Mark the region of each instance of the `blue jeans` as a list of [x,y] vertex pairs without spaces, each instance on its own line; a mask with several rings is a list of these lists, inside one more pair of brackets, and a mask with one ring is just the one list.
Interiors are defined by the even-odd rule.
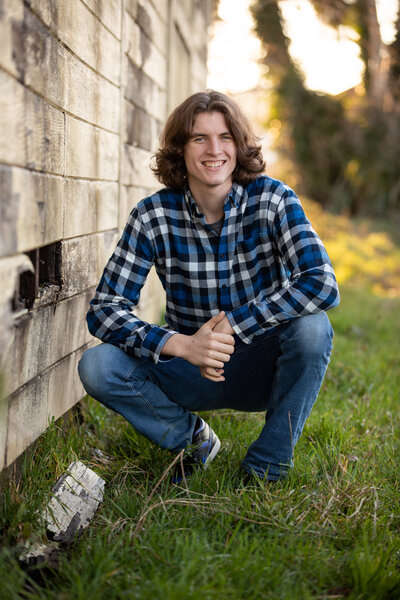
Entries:
[[83,384],[89,395],[123,416],[142,434],[163,448],[178,451],[191,444],[196,418],[194,412],[227,408],[243,411],[266,411],[265,423],[258,438],[250,446],[242,464],[243,470],[274,481],[284,476],[292,463],[293,451],[316,399],[329,361],[332,345],[333,331],[325,312],[294,319],[257,336],[250,345],[238,342],[229,362],[225,364],[225,381],[216,383],[202,377],[198,368],[180,358],[154,363],[151,359],[132,357],[111,344],[101,344],[86,351],[79,364],[79,373]]

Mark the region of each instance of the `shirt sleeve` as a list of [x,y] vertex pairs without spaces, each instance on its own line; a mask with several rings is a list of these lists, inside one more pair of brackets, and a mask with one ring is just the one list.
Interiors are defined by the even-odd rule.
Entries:
[[254,336],[262,334],[266,330],[294,318],[327,310],[339,305],[339,291],[333,268],[325,248],[306,216],[299,200],[292,190],[286,190],[278,204],[270,224],[273,235],[275,249],[287,273],[287,279],[275,292],[259,301],[252,301],[228,313],[227,317],[235,332],[244,343],[251,343]]
[[90,303],[90,308],[87,314],[88,327],[91,334],[103,341],[117,346],[129,354],[144,357],[149,357],[158,362],[161,350],[169,337],[175,332],[159,326],[150,324],[137,317],[133,312],[138,303],[141,291],[150,269],[154,262],[154,249],[146,234],[145,228],[136,209],[134,209],[129,218],[123,233],[112,256],[108,261],[94,296]]

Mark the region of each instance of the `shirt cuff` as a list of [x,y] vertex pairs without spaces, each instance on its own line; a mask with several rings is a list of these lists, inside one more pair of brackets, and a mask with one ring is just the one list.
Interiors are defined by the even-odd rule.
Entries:
[[230,312],[226,312],[226,315],[235,333],[245,344],[250,344],[255,335],[260,335],[264,331],[255,318],[252,313],[249,305],[245,305]]
[[169,338],[177,332],[168,330],[158,326],[153,326],[147,334],[144,339],[141,345],[141,356],[145,357],[149,357],[153,359],[155,363],[159,362],[159,361],[163,362],[171,358],[162,358],[160,355],[162,349]]

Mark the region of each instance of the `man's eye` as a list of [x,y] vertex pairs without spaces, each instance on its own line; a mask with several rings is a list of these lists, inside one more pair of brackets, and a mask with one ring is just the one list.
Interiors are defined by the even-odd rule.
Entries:
[[232,140],[232,136],[228,134],[221,136],[221,139],[225,141],[230,141]]
[[193,138],[193,141],[196,142],[204,142],[205,139],[204,136],[197,136]]

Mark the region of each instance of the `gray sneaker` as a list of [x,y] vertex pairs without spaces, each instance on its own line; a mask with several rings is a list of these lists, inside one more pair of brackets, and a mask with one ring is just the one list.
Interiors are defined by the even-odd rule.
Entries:
[[[215,433],[204,420],[199,417],[197,419],[191,447],[188,450],[188,454],[184,457],[183,462],[184,473],[185,477],[189,477],[195,468],[200,467],[205,470],[218,453],[221,443],[218,437]],[[173,479],[173,483],[179,483],[183,480],[182,465],[178,463]]]
[[193,437],[193,443],[192,450],[189,457],[196,465],[199,465],[206,469],[211,461],[214,459],[220,448],[221,444],[219,438],[204,420],[198,417],[196,424],[196,428]]

